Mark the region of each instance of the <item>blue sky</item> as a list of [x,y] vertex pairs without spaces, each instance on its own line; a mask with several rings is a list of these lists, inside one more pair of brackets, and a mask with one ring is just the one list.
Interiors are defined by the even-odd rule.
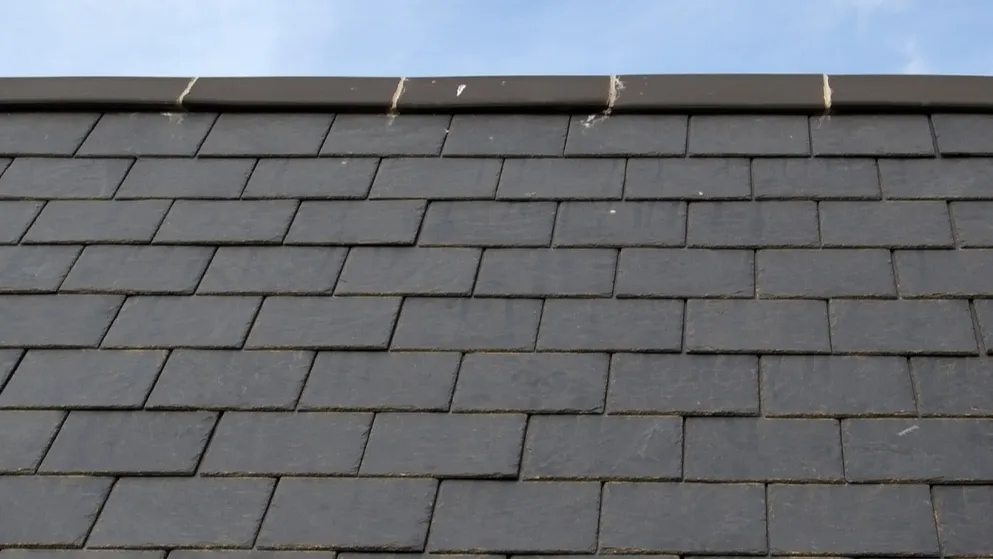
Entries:
[[0,36],[0,76],[105,75],[193,76],[324,75],[383,76],[674,73],[904,73],[993,75],[993,2],[984,0],[275,0],[2,0],[4,31]]

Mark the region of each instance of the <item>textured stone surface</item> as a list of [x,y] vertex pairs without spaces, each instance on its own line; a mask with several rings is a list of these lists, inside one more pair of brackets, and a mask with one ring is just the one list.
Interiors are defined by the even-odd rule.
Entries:
[[46,476],[1,476],[0,481],[0,511],[5,512],[0,519],[0,545],[7,547],[37,546],[58,547],[80,547],[86,539],[113,483],[113,478]]

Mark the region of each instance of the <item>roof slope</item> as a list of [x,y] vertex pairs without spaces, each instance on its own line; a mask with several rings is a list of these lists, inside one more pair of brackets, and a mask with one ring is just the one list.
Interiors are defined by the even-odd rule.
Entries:
[[[249,559],[208,549],[310,550],[308,557],[355,559],[369,553],[526,555],[651,554],[706,555],[993,556],[993,295],[993,115],[934,112],[827,114],[813,102],[806,114],[746,104],[707,114],[654,107],[656,114],[528,110],[526,100],[504,115],[450,105],[434,114],[293,111],[122,112],[100,99],[104,112],[40,110],[0,115],[0,559],[49,558],[28,548],[144,549],[128,557]],[[108,551],[51,556],[114,559]]]

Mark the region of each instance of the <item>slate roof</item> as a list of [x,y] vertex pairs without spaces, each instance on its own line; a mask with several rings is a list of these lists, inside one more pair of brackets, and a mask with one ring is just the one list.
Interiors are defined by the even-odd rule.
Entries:
[[793,555],[993,557],[993,281],[993,99],[989,78],[785,76],[624,76],[592,78],[186,80],[107,79],[0,80],[0,559],[333,559],[364,559],[456,555]]

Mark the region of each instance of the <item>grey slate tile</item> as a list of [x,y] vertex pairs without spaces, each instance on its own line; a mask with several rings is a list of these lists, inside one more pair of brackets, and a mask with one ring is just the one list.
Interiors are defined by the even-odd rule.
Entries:
[[350,250],[335,291],[339,295],[358,295],[369,294],[392,295],[469,295],[472,291],[480,259],[480,250],[472,248],[388,247],[357,247]]
[[350,351],[346,352],[322,352],[317,355],[299,403],[299,409],[429,411],[444,411],[448,408],[460,361],[459,353],[445,353],[363,352]]
[[562,247],[682,246],[686,238],[686,205],[678,202],[563,202],[558,211],[553,245]]
[[244,156],[317,155],[333,121],[333,115],[321,114],[251,114],[223,113],[218,118],[199,151],[200,156]]
[[879,160],[879,171],[883,191],[889,199],[936,199],[940,200],[987,199],[993,198],[993,189],[990,185],[990,181],[993,177],[993,159],[983,158],[967,158],[963,159],[942,158],[938,159],[899,159]]
[[981,519],[993,517],[993,487],[937,486],[933,490],[933,500],[942,552],[947,556],[987,556],[993,553],[993,534]]
[[783,419],[699,417],[685,419],[685,441],[684,475],[686,480],[715,481],[841,481],[844,477],[838,421],[830,419]]
[[115,195],[119,199],[135,199],[150,198],[231,199],[238,198],[244,189],[255,164],[253,160],[222,159],[155,158],[157,159],[139,159],[133,166]]
[[521,469],[521,479],[678,479],[682,473],[682,420],[677,417],[654,417],[538,415],[530,418]]
[[661,300],[623,300],[593,299],[573,300],[551,299],[545,302],[537,344],[538,350],[593,351],[649,351],[678,352],[682,346],[683,301]]
[[761,356],[762,405],[764,416],[806,416],[825,417],[911,415],[916,413],[914,389],[911,380],[906,359],[900,357],[878,356]]
[[6,411],[0,411],[0,447],[0,474],[21,473],[33,473],[44,456],[62,423],[65,414],[61,411]]
[[556,204],[552,202],[441,201],[431,203],[428,207],[420,233],[419,244],[429,246],[460,246],[525,247],[546,246],[550,244],[556,212]]
[[446,156],[561,156],[564,150],[569,122],[568,115],[472,115],[460,114],[453,117],[442,153]]
[[436,480],[420,479],[318,479],[284,478],[279,482],[257,541],[257,547],[261,549],[328,549],[382,551],[422,551],[427,534],[437,486]]
[[993,283],[989,280],[993,272],[993,250],[975,249],[964,250],[936,250],[894,251],[895,266],[901,295],[908,298],[955,297],[982,297],[993,296]]
[[201,475],[356,475],[372,421],[372,414],[319,413],[227,412],[219,421],[200,468]]
[[531,351],[534,347],[542,306],[542,300],[520,299],[407,298],[404,302],[392,341],[391,349],[402,350],[513,350]]
[[392,156],[405,155],[419,155],[426,156],[439,155],[452,117],[445,115],[385,115],[339,114],[335,118],[328,135],[321,149],[320,155],[388,155]]
[[834,158],[830,159],[810,158],[801,159],[784,158],[782,159],[757,159],[753,161],[751,171],[754,192],[757,199],[876,199],[881,197],[879,172],[873,159],[865,158]]
[[65,278],[80,252],[81,248],[73,246],[0,246],[0,292],[11,293],[43,293],[56,291]]
[[476,281],[475,294],[479,296],[520,296],[557,297],[580,296],[610,296],[613,290],[617,252],[607,249],[488,249],[484,252]]
[[728,202],[694,202],[689,204],[686,242],[689,246],[733,248],[815,247],[819,241],[816,203],[809,201],[781,201],[747,202],[732,201]]
[[92,548],[119,547],[138,548],[235,547],[251,547],[274,485],[274,480],[257,478],[225,479],[179,478],[147,479],[143,478],[124,478],[117,482],[88,540],[88,546]]
[[285,551],[263,550],[198,550],[191,549],[187,550],[174,550],[170,552],[170,559],[335,559],[335,553],[331,551]]
[[331,293],[346,256],[346,249],[334,247],[251,247],[219,247],[197,289],[198,293],[282,294],[299,293],[304,294]]
[[43,473],[88,474],[133,474],[150,475],[193,474],[216,421],[216,415],[208,412],[95,411],[71,411],[39,469]]
[[527,418],[524,414],[490,414],[378,413],[375,418],[362,460],[360,475],[417,476],[472,478],[517,478]]
[[373,199],[492,199],[496,191],[503,163],[500,159],[400,158],[389,158],[381,162],[369,195]]
[[241,196],[245,199],[273,199],[284,198],[307,199],[364,199],[368,194],[380,161],[373,158],[354,158],[344,159],[338,158],[306,159],[298,158],[268,159],[259,160]]
[[214,249],[205,247],[153,246],[114,246],[92,245],[85,247],[59,289],[64,292],[96,292],[138,294],[190,294],[194,291],[214,253]]
[[378,244],[407,245],[414,243],[425,211],[425,202],[410,200],[390,200],[386,201],[362,201],[302,202],[285,239],[285,244],[325,244],[348,245]]
[[28,201],[0,201],[0,243],[11,244],[18,242],[38,215],[42,208],[44,202]]
[[[0,518],[0,545],[7,547],[24,546],[81,547],[108,494],[114,478],[43,476],[0,476],[0,511],[5,512]],[[11,509],[7,512],[10,506],[16,507],[16,513]]]
[[0,349],[0,389],[2,389],[11,375],[21,359],[22,351],[13,349]]
[[93,127],[100,115],[95,113],[21,112],[12,112],[0,115],[0,155],[18,155],[69,156],[73,154]]
[[180,347],[207,348],[240,348],[259,307],[260,297],[170,296],[136,296],[128,299],[121,308],[120,312],[103,341],[103,346],[109,348],[133,348],[150,349]]
[[[337,555],[341,559],[431,559],[439,557],[438,554],[425,553],[421,554],[415,553],[381,553],[383,552],[368,553],[344,552]],[[440,556],[448,559],[501,559],[505,556],[499,555],[478,555],[456,554],[445,554]]]
[[164,156],[193,157],[216,119],[216,115],[211,113],[174,113],[137,112],[133,113],[107,113],[102,116],[77,152],[79,156]]
[[982,342],[988,353],[993,352],[993,301],[989,300],[981,299],[973,302],[980,331]]
[[680,115],[612,115],[607,118],[593,119],[586,115],[572,115],[564,155],[615,156],[684,155],[686,145],[687,117]]
[[612,356],[606,406],[607,413],[703,415],[757,415],[759,411],[758,360],[755,356],[735,355],[658,355],[617,353]]
[[0,347],[49,348],[97,347],[122,304],[122,298],[117,296],[91,295],[2,295],[0,299]]
[[164,559],[166,552],[159,550],[98,550],[66,549],[10,549],[0,551],[0,558],[5,559]]
[[600,503],[600,484],[587,482],[520,482],[447,480],[441,484],[427,547],[432,553],[469,552],[515,553],[524,552],[551,553],[590,553],[596,549],[598,512]]
[[4,390],[0,394],[0,407],[85,409],[90,408],[119,409],[136,409],[142,407],[166,359],[166,351],[58,350],[32,350],[27,353]]
[[968,302],[959,300],[885,301],[833,300],[830,304],[832,346],[837,353],[932,354],[968,355],[977,353],[976,340]]
[[956,241],[963,247],[993,247],[993,202],[950,202],[949,207],[952,218]]
[[599,541],[601,550],[610,553],[638,552],[765,554],[766,549],[766,513],[764,487],[759,484],[639,483],[612,483],[604,485]]
[[232,244],[264,244],[281,243],[297,210],[297,202],[288,200],[260,201],[196,201],[178,200],[171,207],[154,239],[155,243]]
[[0,198],[7,199],[107,199],[112,198],[132,163],[130,159],[72,159],[19,157],[14,160],[0,178]]
[[147,407],[151,409],[218,409],[285,410],[293,408],[299,396],[314,357],[310,352],[177,350],[172,352],[148,399]]
[[926,485],[808,485],[770,485],[768,491],[770,553],[775,554],[896,555],[937,555],[939,550],[929,491]]
[[846,476],[850,480],[864,482],[916,481],[930,483],[965,482],[973,483],[993,481],[993,420],[956,418],[911,419],[882,418],[878,419],[849,419],[842,422]]
[[710,353],[828,353],[831,349],[828,327],[828,310],[825,302],[812,300],[780,301],[717,300],[689,300],[686,309],[685,346],[689,352]]
[[689,119],[688,155],[765,156],[807,156],[810,152],[808,129],[806,118],[793,115],[695,115]]
[[767,298],[836,298],[849,297],[872,298],[896,298],[896,288],[890,251],[882,249],[797,249],[777,250],[757,250],[756,257],[757,296]]
[[23,238],[23,243],[105,243],[124,244],[147,243],[151,240],[170,206],[170,202],[162,200],[122,201],[73,201],[49,201]]
[[814,156],[877,156],[881,157],[904,156],[930,156],[935,154],[927,115],[833,115],[828,117],[810,117],[810,133]]
[[625,248],[620,251],[617,270],[615,293],[618,297],[725,297],[730,298],[753,297],[755,292],[754,257],[752,251],[739,250],[683,249],[653,249]]
[[743,158],[669,159],[633,159],[627,162],[624,192],[626,200],[663,199],[685,199],[689,200],[720,199],[748,199],[751,195],[751,184],[748,159]]
[[536,200],[578,200],[621,199],[623,191],[625,168],[625,159],[601,159],[593,158],[559,159],[542,158],[538,159],[509,159],[504,164],[496,194],[497,199]]
[[882,202],[823,202],[819,204],[822,243],[826,247],[879,247],[902,248],[930,248],[951,247],[953,243],[948,205],[937,201],[886,201]]
[[921,357],[910,359],[910,367],[918,394],[918,402],[920,413],[925,416],[993,416],[993,363],[983,359],[959,358],[929,358]]
[[299,348],[314,349],[385,349],[389,344],[400,307],[400,297],[362,298],[333,297],[267,297],[244,346],[249,349],[267,348],[272,349]]
[[931,120],[934,130],[938,149],[942,155],[993,155],[993,136],[990,132],[993,127],[993,119],[990,115],[974,114],[932,114]]
[[586,413],[602,413],[608,373],[609,359],[607,354],[532,353],[469,353],[462,359],[452,403],[453,411],[474,412]]

